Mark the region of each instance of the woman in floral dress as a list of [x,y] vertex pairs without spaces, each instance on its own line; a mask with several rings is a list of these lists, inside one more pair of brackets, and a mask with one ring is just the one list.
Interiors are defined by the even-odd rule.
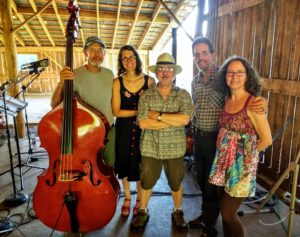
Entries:
[[228,95],[222,112],[220,118],[220,128],[217,141],[217,149],[215,158],[211,169],[209,182],[220,187],[221,201],[221,211],[223,226],[224,237],[241,237],[245,236],[244,227],[237,214],[237,211],[243,200],[247,197],[255,195],[256,183],[256,172],[259,159],[258,153],[268,147],[272,142],[270,127],[265,114],[261,114],[250,111],[247,107],[248,103],[256,97],[260,92],[260,80],[259,76],[251,66],[249,62],[243,58],[235,56],[228,59],[220,69],[220,78]]
[[118,175],[118,178],[122,180],[125,196],[123,205],[121,209],[121,214],[127,217],[130,213],[131,198],[130,187],[130,181],[136,181],[137,193],[136,202],[133,211],[135,215],[139,209],[140,191],[140,183],[139,166],[141,158],[139,147],[139,144],[141,129],[137,126],[136,121],[137,109],[139,97],[155,80],[142,72],[142,63],[139,55],[134,47],[130,45],[125,45],[120,49],[118,57],[118,77],[114,79],[113,85],[112,108],[113,114],[117,117],[116,122],[116,157],[115,170]]

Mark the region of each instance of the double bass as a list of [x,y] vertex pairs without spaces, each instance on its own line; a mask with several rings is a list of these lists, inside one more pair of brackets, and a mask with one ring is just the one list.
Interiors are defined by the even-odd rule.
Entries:
[[[97,158],[100,150],[103,148],[106,131],[104,123],[97,115],[79,103],[73,96],[73,80],[66,80],[64,84],[63,100],[63,104],[57,107],[45,115],[41,120],[38,127],[38,132],[41,142],[41,146],[45,148],[49,155],[49,166],[47,170],[38,177],[38,182],[33,194],[33,205],[36,215],[44,224],[53,229],[65,232],[87,232],[102,228],[111,220],[115,212],[119,196],[120,187],[118,181],[112,171],[108,173],[102,162]],[[73,62],[73,44],[76,38],[77,31],[76,17],[77,19],[78,10],[73,1],[69,1],[68,8],[70,16],[67,26],[66,35],[67,39],[66,52],[66,65],[72,68]],[[100,170],[106,170],[105,175]]]

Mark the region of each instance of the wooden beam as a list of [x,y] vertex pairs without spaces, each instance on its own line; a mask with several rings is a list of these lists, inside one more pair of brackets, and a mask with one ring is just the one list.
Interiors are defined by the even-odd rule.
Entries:
[[99,12],[99,8],[100,8],[99,4],[99,0],[97,0],[96,3],[96,11],[97,19],[96,17],[97,21],[97,36],[100,37],[100,27]]
[[[0,0],[0,11],[1,19],[3,27],[3,36],[5,48],[5,55],[7,70],[6,69],[7,75],[7,79],[15,81],[17,80],[17,53],[15,40],[15,36],[11,30],[13,25],[12,22],[12,17],[11,0]],[[23,112],[19,112],[16,117],[17,131],[20,138],[25,138],[25,124]],[[15,85],[9,90],[9,94],[13,97],[19,93],[19,88]]]
[[[28,24],[25,24],[24,26],[28,33],[36,44],[37,46],[41,46],[41,44],[32,31]],[[25,19],[22,14],[19,14],[17,10],[17,7],[14,1],[11,1],[11,6],[16,15],[20,21],[20,22],[24,22],[25,20]]]
[[57,1],[53,1],[52,3],[55,13],[56,16],[58,20],[61,30],[63,34],[64,36],[65,34],[65,27],[58,12],[58,8],[56,2]]
[[237,1],[232,1],[229,3],[223,5],[218,8],[218,17],[219,17],[239,11],[255,6],[264,2],[266,0],[239,0]]
[[122,4],[122,0],[119,0],[117,14],[117,18],[115,24],[114,31],[113,35],[112,44],[111,48],[114,49],[115,41],[117,33],[118,26],[120,17],[121,8]]
[[53,0],[50,0],[45,6],[38,11],[34,12],[36,13],[34,14],[25,21],[20,24],[20,25],[13,29],[13,32],[17,32],[19,28],[20,29],[23,26],[29,22],[38,15],[42,12],[51,4]]
[[203,36],[202,32],[204,19],[204,11],[205,1],[203,0],[198,0],[198,12],[196,20],[195,31],[195,38],[198,37]]
[[159,2],[156,7],[154,11],[152,16],[152,20],[148,25],[141,38],[141,39],[138,44],[137,49],[141,49],[140,48],[142,45],[148,33],[151,28],[151,27],[155,20],[158,15],[159,12],[162,6],[161,2]]
[[[47,36],[53,47],[55,47],[55,43],[47,28],[45,23],[40,14],[37,14],[37,17],[41,25]],[[38,12],[37,7],[34,1],[32,0],[28,0],[30,3],[35,13],[37,13]],[[51,0],[45,5],[49,4],[50,5],[52,1],[53,0]]]
[[[162,30],[153,47],[154,50],[158,45],[158,44],[162,38],[166,33],[173,25],[175,21],[173,18],[171,18],[170,23],[171,24],[166,25],[164,29]],[[180,10],[183,6],[185,4],[185,0],[180,0],[180,1],[177,5],[173,12],[175,16],[177,16]]]
[[[59,63],[52,57],[47,53],[45,52],[41,53],[47,56],[45,57],[48,57],[52,63],[56,64],[61,70],[63,67],[60,63]],[[65,49],[64,50],[65,52]]]
[[[97,15],[95,11],[90,11],[82,9],[80,12],[81,19],[84,20],[88,21],[93,20],[97,18]],[[113,12],[101,11],[99,13],[99,20],[106,20],[115,21],[116,19],[116,13]],[[120,22],[124,22],[133,21],[135,18],[135,14],[131,13],[121,13],[120,16]],[[158,16],[155,20],[154,23],[159,24],[168,24],[171,22],[170,21],[169,17],[162,16]],[[148,23],[152,22],[152,17],[145,14],[140,14],[137,21],[139,22]],[[18,12],[22,14],[31,14],[33,13],[31,8],[27,7],[18,7]],[[43,11],[43,15],[51,17],[55,17],[54,16],[55,13],[53,9],[49,8],[48,8]],[[62,17],[68,18],[68,12],[66,12],[64,8],[58,8],[58,14]]]
[[[21,45],[21,46],[25,46],[25,43],[23,39],[16,33],[14,33],[14,35],[16,39]],[[3,33],[3,29],[4,28],[0,27],[0,41],[4,42]]]
[[300,83],[299,81],[295,81],[278,79],[263,78],[263,89],[264,91],[268,91],[276,93],[280,93],[280,94],[293,96],[300,97]]
[[[182,28],[182,29],[191,41],[193,41],[193,37],[191,36],[190,35],[187,31],[182,25],[180,21],[178,19],[168,7],[164,2],[163,0],[159,0],[162,4],[167,10],[172,17],[175,22],[176,22],[178,26]],[[204,6],[204,1],[203,4]]]
[[131,37],[136,23],[141,9],[143,2],[143,0],[140,0],[138,3],[137,9],[136,9],[134,21],[131,24],[131,25],[128,36],[127,40],[127,44],[129,44],[130,40]]
[[80,16],[80,12],[79,11],[78,17],[78,21],[79,27],[78,25],[80,33],[82,41],[83,46],[82,44],[83,47],[84,45],[85,39],[84,30],[83,32],[83,27],[81,27],[82,25],[81,21],[80,18],[81,20]]
[[17,41],[23,46],[25,46],[25,43],[21,37],[15,32],[14,35]]
[[[54,47],[50,46],[40,47],[34,47],[27,46],[23,47],[17,47],[17,52],[20,53],[32,53],[49,52],[65,52],[65,47]],[[106,52],[109,53],[114,54],[118,54],[119,49],[106,49]],[[78,52],[82,53],[83,52],[83,48],[81,47],[74,47],[73,50],[73,52]],[[144,55],[149,55],[149,51],[147,50],[139,50],[139,54]],[[3,52],[5,52],[5,48],[4,47],[0,47],[0,53]]]

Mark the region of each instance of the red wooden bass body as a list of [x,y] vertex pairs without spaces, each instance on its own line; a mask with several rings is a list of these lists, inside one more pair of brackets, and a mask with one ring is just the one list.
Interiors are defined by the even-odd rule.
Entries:
[[[51,228],[66,232],[87,232],[101,228],[107,224],[112,218],[116,209],[120,189],[118,181],[111,170],[104,166],[99,156],[99,152],[103,147],[106,130],[103,121],[95,114],[82,105],[75,99],[73,99],[73,81],[67,79],[64,86],[64,100],[63,105],[58,106],[43,117],[38,127],[38,132],[41,142],[41,146],[45,148],[49,155],[49,168],[42,174],[38,178],[38,182],[33,194],[33,206],[37,216],[44,224]],[[68,8],[71,14],[67,28],[73,28],[69,25],[75,24],[77,9],[70,0]],[[72,67],[72,56],[68,50],[73,46],[69,44],[75,40],[67,37],[67,54],[66,61],[68,66]]]

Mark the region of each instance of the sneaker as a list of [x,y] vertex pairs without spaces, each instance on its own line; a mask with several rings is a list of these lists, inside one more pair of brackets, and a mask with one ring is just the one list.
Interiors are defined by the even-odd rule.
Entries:
[[172,219],[176,227],[177,228],[181,231],[187,230],[188,228],[188,224],[184,219],[184,214],[182,210],[179,209],[175,210],[172,214]]
[[141,209],[139,209],[138,213],[135,215],[131,223],[130,228],[131,232],[138,233],[144,230],[144,228],[145,228],[150,216],[145,210]]
[[189,227],[192,229],[202,229],[204,228],[204,224],[202,223],[203,219],[203,216],[201,215],[196,218],[190,221],[189,222]]

